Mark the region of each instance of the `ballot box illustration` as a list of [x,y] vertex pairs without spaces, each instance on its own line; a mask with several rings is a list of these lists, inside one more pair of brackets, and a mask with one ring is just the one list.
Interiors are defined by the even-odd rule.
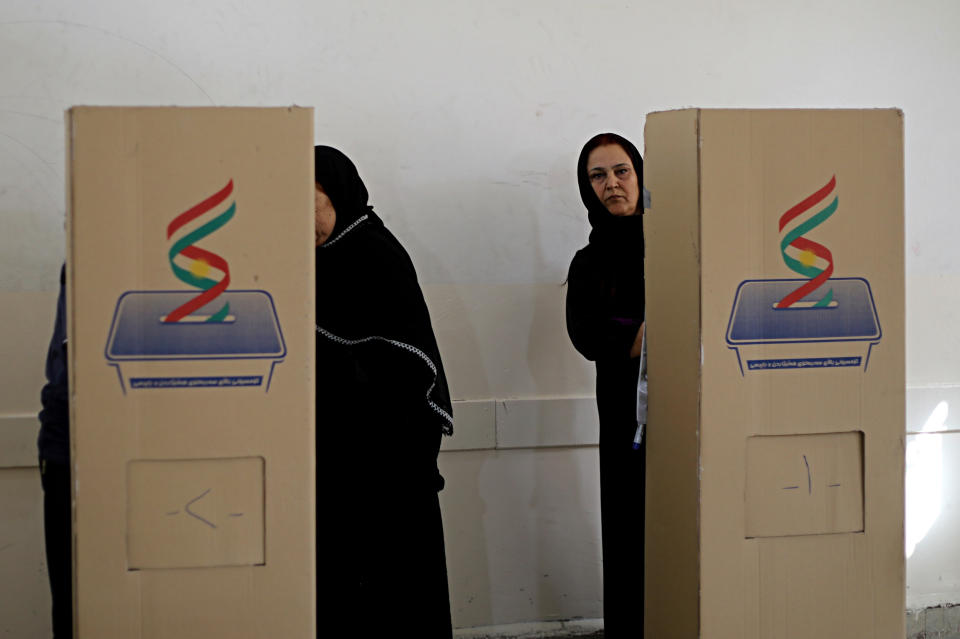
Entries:
[[736,352],[741,371],[781,370],[832,367],[868,367],[870,351],[880,342],[881,329],[869,283],[865,278],[844,278],[830,277],[834,272],[834,258],[830,248],[808,237],[836,214],[841,207],[836,174],[825,185],[784,212],[778,219],[779,247],[784,266],[808,279],[745,280],[737,287],[726,335],[727,345]]
[[802,298],[795,307],[780,308],[777,303],[807,280],[794,279],[774,280],[748,280],[739,284],[734,300],[726,336],[727,345],[736,352],[741,372],[749,371],[836,367],[868,367],[871,349],[879,344],[882,334],[868,280],[861,278],[836,278],[825,281],[833,292],[833,300],[827,305],[817,306],[818,299]]
[[[171,311],[190,301],[196,295],[188,291],[130,291],[118,300],[106,347],[106,360],[117,368],[121,385],[126,389],[164,389],[210,387],[236,387],[261,386],[268,392],[274,367],[283,360],[286,350],[273,301],[266,291],[225,291],[216,302],[208,303],[178,323],[165,321]],[[221,304],[228,304],[231,312],[220,321],[209,321]]]
[[234,180],[230,179],[224,187],[178,214],[166,226],[166,239],[171,245],[167,256],[173,277],[195,287],[197,291],[128,291],[118,300],[106,347],[106,359],[117,369],[122,389],[174,389],[263,386],[268,391],[274,366],[283,360],[286,352],[273,299],[267,291],[229,291],[230,273],[229,262],[223,256],[197,245],[233,220],[237,210]]

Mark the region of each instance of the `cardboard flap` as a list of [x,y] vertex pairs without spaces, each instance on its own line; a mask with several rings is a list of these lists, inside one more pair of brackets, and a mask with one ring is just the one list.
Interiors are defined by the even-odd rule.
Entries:
[[747,439],[745,533],[746,538],[857,532],[864,530],[863,502],[863,432],[778,436],[756,436]]
[[157,461],[133,461],[128,464],[128,566],[130,570],[147,569],[255,565],[264,563],[264,459],[259,457],[228,459]]

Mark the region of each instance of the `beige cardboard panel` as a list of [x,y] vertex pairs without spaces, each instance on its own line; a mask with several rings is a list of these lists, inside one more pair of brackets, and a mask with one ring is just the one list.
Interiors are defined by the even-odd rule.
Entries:
[[[727,340],[736,288],[744,281],[800,277],[785,267],[780,250],[779,216],[836,175],[839,206],[836,213],[804,236],[827,245],[834,258],[837,277],[861,277],[869,283],[882,329],[888,316],[902,314],[902,285],[900,306],[884,314],[877,299],[896,284],[895,272],[902,225],[902,199],[885,163],[897,161],[864,152],[864,121],[873,121],[873,115],[856,112],[705,112],[703,113],[702,182],[704,257],[704,375],[702,568],[704,629],[709,620],[729,615],[718,611],[739,606],[737,590],[726,587],[730,576],[747,569],[734,560],[737,532],[730,516],[736,516],[746,483],[743,476],[745,436],[756,434],[788,434],[864,429],[866,451],[874,437],[897,437],[897,407],[888,404],[888,415],[866,420],[863,411],[867,397],[883,403],[902,398],[902,367],[890,369],[881,354],[902,351],[902,336],[886,332],[873,347],[861,341],[825,344],[753,344],[733,352]],[[886,490],[902,497],[902,489],[879,485],[877,479],[886,472],[897,482],[896,458],[866,456],[867,533],[872,494]],[[747,360],[849,361],[860,357],[861,367],[749,370]],[[893,593],[904,586],[896,578],[898,555],[888,554],[884,560],[893,578],[886,584],[861,583],[859,588]],[[798,598],[810,615],[826,615],[816,598]],[[852,572],[865,575],[874,558],[865,552]],[[880,387],[899,373],[899,393],[881,393]],[[727,619],[724,631],[740,633],[739,622]],[[890,500],[889,510],[902,516],[902,501]],[[811,553],[802,562],[815,567],[823,558]],[[877,267],[879,253],[895,264]],[[762,561],[758,567],[761,576],[774,569]],[[759,606],[761,616],[774,614],[769,606]],[[895,113],[885,112],[890,123],[899,121]],[[744,440],[731,436],[739,429]],[[868,616],[861,623],[876,622]]]
[[128,560],[130,569],[208,567],[264,564],[264,461],[259,458],[158,461],[136,461],[128,463],[127,525],[128,529]]
[[[672,173],[659,182],[687,183],[701,205],[693,211],[667,203],[667,216],[686,218],[700,241],[700,302],[702,386],[684,400],[700,405],[699,456],[701,476],[695,502],[699,508],[699,631],[703,637],[903,636],[903,209],[902,116],[898,111],[726,111],[698,111],[700,161],[694,168],[660,165],[657,150],[691,144],[693,132],[668,125],[670,114],[651,114],[647,126],[647,176]],[[862,528],[864,532],[746,540],[747,500],[756,505],[756,495],[748,494],[748,440],[757,435],[813,435],[863,431],[863,521],[842,522],[841,528]],[[657,308],[670,308],[673,292],[661,284],[687,268],[686,243],[675,237],[671,252],[650,246],[656,218],[648,216],[647,301],[650,330],[651,422],[659,404],[670,422],[678,405],[665,387],[658,392],[654,370],[659,355],[653,333]],[[798,235],[820,246],[806,254],[787,248],[787,254],[803,264],[826,265],[821,246],[830,251],[835,306],[807,311],[776,308],[776,302],[810,278],[787,268],[780,242],[792,228],[831,206],[836,197],[836,211],[810,224]],[[796,533],[799,524],[792,508],[770,521],[770,531]],[[809,197],[813,206],[780,229],[780,216]],[[669,476],[668,464],[650,460],[647,480],[655,484]],[[671,508],[648,500],[648,520],[671,516]],[[752,458],[752,471],[776,475],[778,463],[759,464]],[[833,529],[828,512],[820,509],[817,529]],[[655,207],[666,204],[647,177]],[[850,456],[840,451],[823,448],[821,454]],[[690,445],[676,456],[681,460],[694,449]],[[682,323],[683,307],[670,319]],[[800,302],[818,300],[808,294]]]
[[815,435],[752,437],[747,439],[746,456],[745,536],[749,538],[851,532],[863,531],[863,455],[862,432]]
[[[291,583],[277,585],[264,577],[269,566],[229,567],[213,570],[160,570],[143,572],[142,588],[143,600],[141,636],[145,639],[206,639],[210,637],[238,637],[242,639],[258,639],[264,637],[315,637],[316,633],[304,635],[304,622],[313,618],[315,601],[294,597],[290,584],[307,578],[313,579],[313,566],[303,562],[289,572]],[[257,602],[256,606],[248,605],[251,601]],[[284,611],[283,616],[274,612]]]
[[878,627],[884,628],[884,632],[877,635],[895,637],[904,634],[904,616],[898,612],[906,608],[906,568],[904,556],[904,481],[905,447],[903,428],[904,405],[888,399],[878,399],[876,406],[866,401],[864,412],[866,423],[895,422],[899,428],[899,434],[888,431],[884,437],[879,435],[865,441],[865,486],[868,497],[865,506],[865,529],[870,553],[863,559],[869,566],[871,577],[879,586],[871,591],[872,604]]
[[206,637],[227,636],[248,639],[267,636],[279,636],[268,626],[280,620],[262,618],[257,608],[247,603],[258,599],[254,586],[264,569],[260,567],[235,567],[216,570],[152,571],[143,573],[142,639],[174,637],[185,639],[200,639]]
[[[75,472],[77,613],[82,636],[136,637],[146,622],[141,613],[149,605],[141,573],[127,571],[127,472],[129,461],[159,459],[263,458],[264,567],[240,577],[252,580],[256,597],[242,603],[268,625],[288,626],[291,611],[311,610],[314,597],[313,369],[312,116],[307,109],[81,108],[70,111],[68,249],[68,288],[73,462]],[[169,255],[176,242],[219,217],[228,221],[191,243],[227,261],[231,281],[219,300],[190,314],[215,313],[221,300],[229,301],[234,321],[215,324],[164,324],[159,319],[199,292],[174,274]],[[171,222],[217,193],[227,193],[222,201],[167,236]],[[194,276],[221,280],[220,270],[178,255],[174,261]],[[287,636],[311,636],[313,614],[295,616],[299,625]],[[229,545],[212,550],[208,562],[236,556]],[[208,595],[184,582],[181,594],[203,601]],[[261,594],[282,589],[287,597],[276,606]],[[216,632],[248,632],[239,615],[235,625]]]
[[652,208],[645,213],[648,361],[650,396],[658,399],[650,404],[647,432],[646,539],[645,560],[645,635],[691,637],[697,634],[699,578],[698,571],[698,457],[699,407],[696,399],[699,392],[699,256],[697,111],[689,111],[650,114],[646,127],[646,156],[644,182],[651,192]]
[[757,557],[757,563],[764,568],[757,573],[758,599],[750,602],[745,614],[744,637],[756,638],[799,639],[809,637],[836,639],[852,636],[876,637],[890,633],[882,628],[872,609],[871,594],[873,576],[866,569],[867,545],[863,534],[832,535],[755,540],[743,542]]
[[[876,363],[878,375],[872,379],[871,393],[861,398],[864,424],[884,425],[882,434],[877,428],[873,438],[865,441],[866,459],[865,477],[867,490],[874,490],[866,505],[865,528],[873,545],[871,572],[875,579],[890,584],[873,592],[873,604],[879,627],[891,628],[890,637],[903,633],[904,617],[897,612],[905,608],[904,513],[905,419],[905,342],[905,299],[903,218],[891,215],[879,222],[890,230],[886,235],[877,227],[869,239],[877,249],[872,268],[880,274],[874,295],[884,332],[884,340],[871,357],[871,369]],[[904,198],[903,173],[903,116],[898,112],[895,116],[872,112],[864,120],[864,156],[878,159],[874,165],[878,180],[889,185],[889,189],[868,190],[864,195],[869,210],[884,210],[888,201],[894,202],[902,209]]]

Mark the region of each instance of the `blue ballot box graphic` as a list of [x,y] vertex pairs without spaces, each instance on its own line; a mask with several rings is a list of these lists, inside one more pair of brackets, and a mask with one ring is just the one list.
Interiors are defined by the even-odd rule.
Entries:
[[237,211],[234,182],[231,178],[222,188],[175,216],[167,226],[168,259],[174,276],[196,290],[160,291],[129,291],[122,294],[117,302],[105,349],[107,364],[116,367],[123,394],[129,389],[166,389],[263,387],[268,392],[274,368],[287,354],[272,296],[263,290],[232,290],[230,267],[225,258],[197,244],[221,229],[234,218]]
[[[164,322],[170,312],[196,296],[195,291],[132,291],[124,293],[117,302],[105,350],[107,362],[116,368],[123,389],[239,387],[262,386],[268,391],[274,367],[286,357],[286,348],[272,298],[265,290],[227,290],[208,305],[200,308],[184,321]],[[221,321],[211,322],[206,320],[225,303],[229,304],[230,314]]]
[[862,277],[834,278],[834,259],[830,248],[807,236],[837,212],[839,207],[838,182],[834,174],[825,185],[790,208],[779,217],[780,250],[785,266],[805,279],[762,279],[742,281],[736,291],[726,334],[727,346],[736,352],[741,374],[747,371],[861,367],[866,371],[871,350],[879,343],[882,333],[869,282]]
[[882,331],[869,283],[865,278],[832,278],[828,280],[833,292],[833,304],[817,308],[813,299],[804,299],[793,307],[779,308],[777,303],[806,280],[796,279],[749,280],[741,283],[736,292],[726,332],[727,347],[736,352],[741,372],[749,371],[839,367],[868,367],[870,351],[881,341]]
[[[228,290],[207,306],[199,308],[195,315],[196,321],[164,322],[169,312],[196,296],[194,291],[132,291],[124,293],[117,303],[105,350],[108,363],[116,367],[123,389],[224,387],[264,386],[268,391],[274,367],[286,357],[286,348],[271,295],[261,290]],[[227,302],[232,312],[223,321],[208,322],[204,318]]]

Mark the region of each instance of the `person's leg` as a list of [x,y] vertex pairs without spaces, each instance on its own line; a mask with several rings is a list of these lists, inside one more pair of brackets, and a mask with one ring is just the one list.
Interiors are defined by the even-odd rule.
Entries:
[[427,639],[451,639],[452,628],[442,522],[437,493],[421,489],[403,494],[386,490],[377,513],[368,530],[365,556],[363,600],[368,609],[364,620],[366,628],[355,637],[380,637],[403,633]]
[[351,449],[339,442],[335,442],[337,454],[331,456],[329,462],[317,465],[316,494],[316,593],[317,637],[364,637],[358,630],[362,628],[365,611],[362,595],[366,527],[363,482],[349,476],[349,464],[356,462]]
[[72,559],[72,527],[70,471],[69,465],[52,463],[41,459],[41,479],[44,492],[44,531],[48,571],[52,600],[53,636],[57,639],[71,639],[73,632]]
[[434,493],[424,496],[423,515],[423,535],[417,537],[420,541],[417,553],[422,559],[423,568],[420,588],[423,595],[424,637],[440,639],[450,639],[452,635],[452,624],[443,527],[438,495]]
[[625,637],[635,639],[643,637],[644,533],[645,484],[645,444],[638,450],[632,450],[632,434],[618,437],[602,432],[600,446],[601,524],[603,567],[604,623],[605,638],[610,639]]

